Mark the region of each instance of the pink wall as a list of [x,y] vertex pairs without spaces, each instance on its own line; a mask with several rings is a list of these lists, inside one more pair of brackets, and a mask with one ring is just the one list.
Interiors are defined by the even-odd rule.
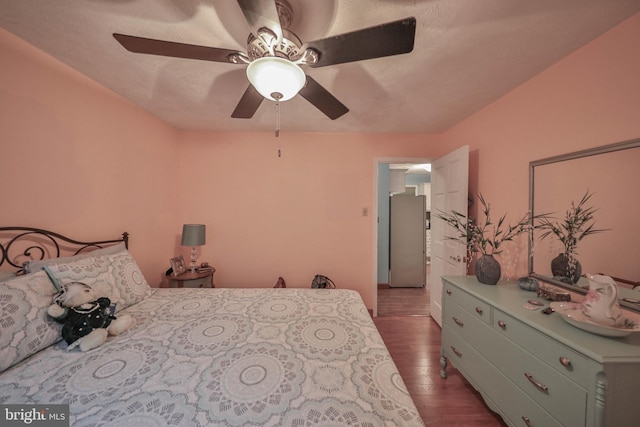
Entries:
[[[202,249],[201,259],[208,261],[217,268],[215,280],[220,287],[272,286],[279,276],[283,276],[290,287],[309,287],[315,274],[326,274],[341,287],[358,290],[369,307],[373,306],[377,270],[373,266],[375,216],[374,179],[375,157],[439,157],[441,150],[432,137],[417,135],[375,135],[282,133],[278,142],[273,133],[228,133],[193,132],[184,134],[181,140],[181,186],[184,190],[179,205],[179,217],[187,221],[207,224],[208,243]],[[363,207],[369,210],[369,216],[362,216]],[[277,156],[278,145],[282,151],[282,157]]]
[[[507,212],[513,220],[528,210],[528,165],[530,161],[564,153],[640,137],[640,51],[637,44],[640,39],[640,14],[636,14],[612,30],[585,46],[450,130],[443,135],[448,151],[466,144],[470,146],[470,194],[482,192],[496,214]],[[503,263],[508,266],[507,276],[516,277],[527,273],[526,244],[521,240],[517,246],[512,246]],[[637,183],[629,183],[628,187],[609,189],[619,194],[621,200],[637,192]]]
[[95,239],[116,238],[125,230],[131,234],[131,251],[138,260],[149,283],[158,284],[174,249],[166,231],[177,222],[177,214],[167,195],[176,193],[177,187],[174,171],[177,167],[176,131],[128,102],[8,33],[0,28],[0,55],[2,59],[0,87],[0,192],[2,203],[0,222],[3,226],[15,225],[45,228],[79,239]]

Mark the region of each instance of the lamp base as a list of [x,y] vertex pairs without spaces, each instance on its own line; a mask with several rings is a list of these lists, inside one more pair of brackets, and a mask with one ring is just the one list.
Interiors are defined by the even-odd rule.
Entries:
[[191,254],[191,267],[190,269],[191,273],[195,273],[196,267],[196,262],[197,256],[196,251],[196,247],[192,247]]

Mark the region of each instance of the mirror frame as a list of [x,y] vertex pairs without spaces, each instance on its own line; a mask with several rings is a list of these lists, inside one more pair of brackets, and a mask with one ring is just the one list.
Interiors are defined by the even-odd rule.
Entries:
[[[536,167],[556,163],[592,156],[630,149],[636,148],[640,148],[640,138],[592,148],[550,157],[529,162],[529,209],[533,216],[534,210],[534,203],[535,175]],[[531,231],[528,248],[528,275],[538,280],[581,294],[586,294],[586,289],[556,280],[551,277],[538,274],[533,271],[534,260],[533,237],[533,231]],[[621,293],[620,304],[625,307],[634,311],[640,311],[640,293],[629,289],[620,289]],[[534,225],[533,217],[530,225]]]

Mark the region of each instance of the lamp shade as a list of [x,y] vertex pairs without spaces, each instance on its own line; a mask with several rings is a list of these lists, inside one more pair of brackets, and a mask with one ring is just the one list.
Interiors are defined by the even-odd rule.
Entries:
[[256,90],[264,97],[271,100],[285,101],[292,98],[304,87],[306,80],[305,74],[299,66],[290,61],[283,58],[275,57],[262,57],[251,62],[246,70],[247,76],[249,80]]
[[188,246],[192,247],[205,245],[206,239],[206,228],[204,224],[184,224],[182,234],[182,240],[181,242],[182,246]]

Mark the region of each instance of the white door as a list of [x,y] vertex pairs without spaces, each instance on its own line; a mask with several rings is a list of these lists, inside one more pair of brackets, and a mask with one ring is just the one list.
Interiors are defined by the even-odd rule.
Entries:
[[426,283],[426,251],[425,244],[426,236],[425,232],[426,224],[426,198],[423,194],[418,196],[402,195],[393,195],[390,201],[390,262],[389,287],[424,287]]
[[444,221],[438,218],[437,214],[454,210],[459,212],[466,213],[468,209],[468,176],[469,154],[468,146],[464,146],[432,162],[431,183],[431,238],[430,311],[431,317],[442,327],[442,287],[441,276],[446,275],[466,275],[466,246],[451,240],[445,239],[448,227]]

